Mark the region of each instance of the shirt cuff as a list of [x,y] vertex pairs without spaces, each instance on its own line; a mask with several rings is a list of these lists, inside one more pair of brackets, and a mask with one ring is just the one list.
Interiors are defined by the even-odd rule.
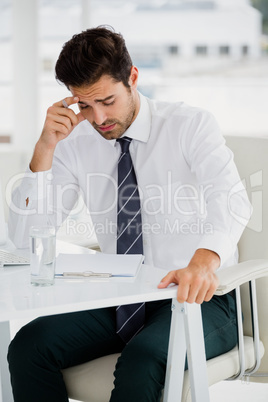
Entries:
[[215,232],[214,230],[214,233],[210,235],[204,235],[200,241],[197,246],[197,249],[207,249],[213,251],[219,255],[220,259],[220,266],[219,268],[223,267],[228,260],[234,255],[236,250],[236,246],[234,246],[234,242],[232,240],[229,235],[224,234],[220,232]]
[[19,188],[20,196],[21,194],[22,199],[28,199],[28,203],[29,202],[35,201],[47,198],[50,186],[52,179],[52,169],[46,171],[36,172],[32,172],[29,167],[28,167],[25,173]]

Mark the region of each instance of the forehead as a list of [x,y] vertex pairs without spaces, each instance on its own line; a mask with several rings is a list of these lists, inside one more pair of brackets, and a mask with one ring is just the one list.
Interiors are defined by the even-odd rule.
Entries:
[[70,90],[74,96],[78,96],[81,103],[83,100],[92,101],[101,100],[111,96],[112,95],[116,95],[122,92],[125,87],[122,82],[116,82],[112,77],[108,76],[102,76],[96,83],[79,87],[74,87],[70,86]]

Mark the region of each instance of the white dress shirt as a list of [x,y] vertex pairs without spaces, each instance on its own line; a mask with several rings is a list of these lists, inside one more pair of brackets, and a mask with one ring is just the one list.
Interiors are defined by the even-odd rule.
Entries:
[[[197,248],[205,248],[215,251],[221,257],[221,266],[229,265],[236,262],[236,253],[237,243],[250,216],[251,208],[233,161],[233,154],[227,147],[214,118],[206,111],[188,106],[183,103],[171,103],[149,100],[140,94],[141,107],[138,115],[124,135],[133,138],[130,147],[130,152],[136,173],[141,199],[145,263],[151,264],[169,270],[186,267]],[[120,145],[114,140],[106,140],[85,120],[79,124],[67,138],[59,142],[55,151],[52,169],[45,172],[34,173],[28,170],[19,187],[14,191],[10,210],[9,235],[17,247],[27,247],[29,226],[36,224],[51,224],[59,227],[75,204],[80,191],[90,213],[101,251],[108,253],[116,253],[117,189],[117,163],[120,153]]]

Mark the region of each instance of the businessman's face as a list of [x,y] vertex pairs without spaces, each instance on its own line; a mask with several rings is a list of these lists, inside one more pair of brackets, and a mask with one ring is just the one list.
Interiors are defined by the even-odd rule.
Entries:
[[132,67],[129,82],[131,88],[126,88],[122,82],[116,82],[111,77],[106,75],[101,77],[96,83],[88,86],[78,87],[70,87],[72,94],[80,99],[78,104],[82,114],[99,133],[105,138],[109,140],[121,137],[137,116],[139,109],[139,97],[137,91],[137,87],[138,71],[136,67]]

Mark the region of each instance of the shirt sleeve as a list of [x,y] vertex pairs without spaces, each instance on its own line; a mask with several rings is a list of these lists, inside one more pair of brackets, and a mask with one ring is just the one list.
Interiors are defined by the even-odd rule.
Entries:
[[9,236],[12,241],[17,248],[27,248],[29,245],[29,228],[33,225],[51,225],[55,226],[57,230],[69,214],[77,200],[79,192],[79,187],[76,178],[70,168],[70,161],[64,160],[64,156],[59,152],[54,155],[52,170],[34,173],[28,167],[20,183],[15,189],[12,194],[9,210],[8,228]]
[[189,132],[194,134],[185,136],[185,146],[184,151],[192,172],[196,175],[199,185],[203,190],[203,194],[206,210],[205,222],[209,224],[212,229],[212,233],[204,233],[201,237],[197,248],[203,248],[211,250],[215,252],[220,256],[221,262],[221,267],[236,252],[237,245],[242,233],[250,218],[252,210],[246,191],[243,185],[234,162],[233,155],[230,149],[226,147],[225,141],[213,116],[206,112],[199,112],[189,128]]

